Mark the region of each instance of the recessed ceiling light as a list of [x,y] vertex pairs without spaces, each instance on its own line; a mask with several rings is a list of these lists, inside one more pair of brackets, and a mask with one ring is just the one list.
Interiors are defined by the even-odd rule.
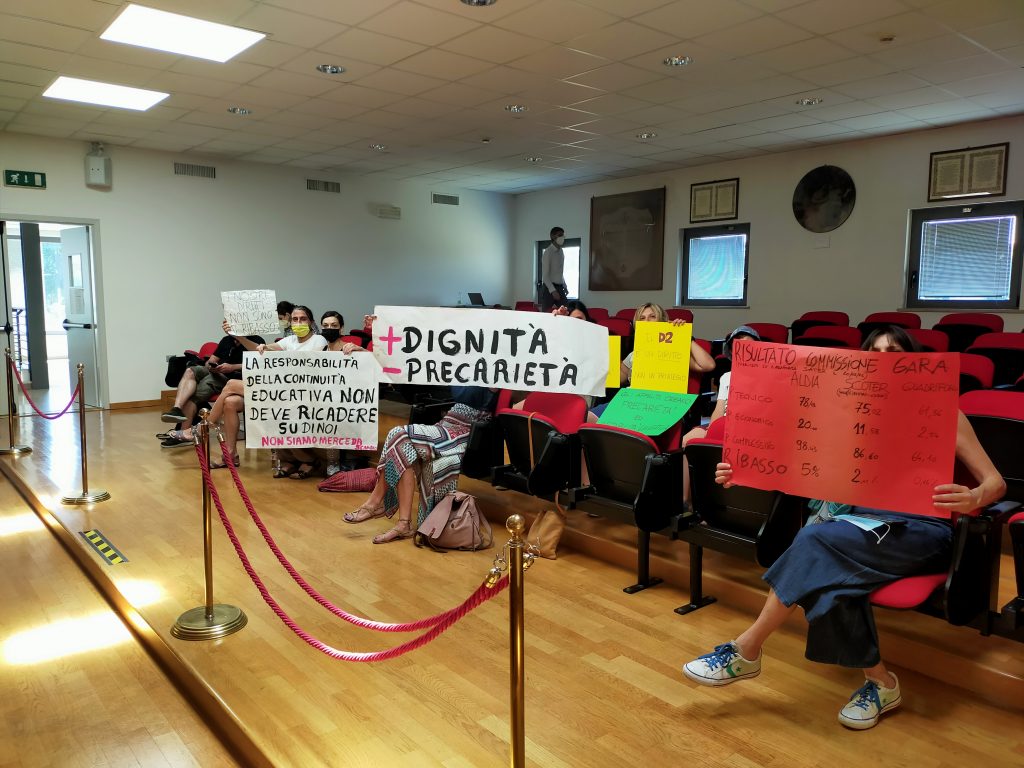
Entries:
[[526,105],[517,104],[507,104],[504,108],[505,110],[515,114],[526,112],[528,108]]
[[543,158],[538,156],[528,156],[524,158],[527,162],[533,163],[537,163],[542,162]]
[[137,5],[129,4],[125,9],[101,35],[101,39],[220,62],[225,62],[264,38],[265,34]]
[[372,143],[368,145],[370,149],[375,151],[382,152],[386,150],[387,146],[383,144],[379,143]]
[[796,100],[795,104],[802,106],[814,106],[819,104],[823,102],[823,98],[819,97],[812,97],[808,98],[803,98]]
[[490,6],[494,4],[498,0],[461,0],[462,3],[472,7],[481,7]]
[[168,97],[168,93],[154,91],[82,79],[60,76],[44,93],[44,97],[129,109],[143,112]]
[[346,70],[344,66],[327,64],[316,65],[316,70],[322,73],[334,75],[344,73]]
[[670,56],[663,60],[663,65],[670,67],[680,67],[689,65],[692,61],[691,57],[687,56]]
[[654,132],[643,132],[636,134],[636,138],[643,140],[649,139],[657,137],[658,134]]
[[247,116],[252,114],[252,110],[244,107],[237,106],[227,107],[227,111],[230,113],[241,116]]

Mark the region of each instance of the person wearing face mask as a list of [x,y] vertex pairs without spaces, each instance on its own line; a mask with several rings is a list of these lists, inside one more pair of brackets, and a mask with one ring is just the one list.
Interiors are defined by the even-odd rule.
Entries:
[[565,240],[563,228],[555,227],[550,231],[551,243],[543,252],[541,259],[541,278],[538,292],[542,311],[550,311],[553,307],[563,305],[567,299],[567,289],[564,277],[564,256],[562,248]]
[[284,300],[278,302],[277,307],[277,314],[279,322],[279,327],[282,337],[293,335],[291,328],[291,314],[295,307],[294,303]]

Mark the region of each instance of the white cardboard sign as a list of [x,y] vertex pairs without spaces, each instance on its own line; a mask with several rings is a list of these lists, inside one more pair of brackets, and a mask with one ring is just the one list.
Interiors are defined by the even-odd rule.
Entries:
[[276,308],[277,304],[275,290],[254,289],[250,290],[222,291],[221,296],[224,318],[231,326],[232,334],[237,336],[277,334],[280,330]]

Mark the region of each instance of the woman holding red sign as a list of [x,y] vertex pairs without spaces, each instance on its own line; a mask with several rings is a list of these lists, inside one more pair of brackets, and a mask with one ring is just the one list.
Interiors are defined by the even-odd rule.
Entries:
[[[799,532],[792,544],[762,576],[771,588],[758,619],[734,640],[718,645],[713,651],[683,665],[683,673],[702,685],[721,686],[760,675],[763,643],[788,617],[798,605],[803,608],[809,625],[805,655],[809,660],[862,669],[866,679],[838,714],[841,725],[860,730],[876,726],[880,715],[897,707],[902,702],[898,679],[882,662],[869,594],[884,585],[914,574],[933,573],[947,568],[951,557],[952,527],[949,519],[850,507],[818,501],[816,518]],[[932,498],[935,509],[947,514],[968,513],[1001,499],[1007,486],[979,442],[965,415],[958,413],[956,456],[978,484],[973,488],[954,483],[935,486]],[[869,352],[912,352],[921,350],[902,329],[891,327],[873,331],[861,348]],[[718,463],[715,482],[730,487],[733,471],[729,463]]]

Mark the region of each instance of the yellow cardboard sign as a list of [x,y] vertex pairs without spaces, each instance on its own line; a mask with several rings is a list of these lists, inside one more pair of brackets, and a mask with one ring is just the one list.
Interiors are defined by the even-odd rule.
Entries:
[[609,358],[609,366],[605,384],[605,388],[610,388],[619,389],[621,382],[620,370],[621,358],[621,337],[616,335],[609,334],[608,338]]
[[639,389],[686,394],[688,388],[693,326],[689,323],[677,326],[667,322],[638,322],[635,326],[631,386]]

